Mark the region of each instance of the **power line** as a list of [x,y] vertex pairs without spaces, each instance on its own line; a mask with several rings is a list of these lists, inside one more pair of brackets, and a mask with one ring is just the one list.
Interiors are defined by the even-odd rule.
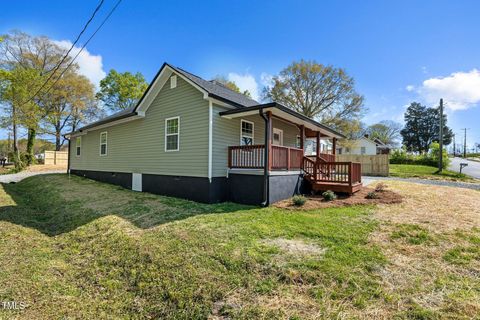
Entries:
[[119,5],[120,4],[122,0],[118,0],[116,4],[110,11],[108,14],[94,32],[87,40],[71,61],[51,86],[43,93],[42,97],[46,95],[55,85],[62,77],[68,69],[72,66],[76,59],[91,40],[98,32],[103,26],[113,13]]
[[72,45],[60,61],[52,70],[52,71],[49,76],[46,80],[36,92],[27,100],[23,103],[20,105],[24,105],[27,103],[33,100],[38,93],[43,89],[63,63],[69,55],[71,51],[79,40],[80,38],[86,30],[88,26],[94,18],[97,13],[103,4],[105,0],[101,0],[97,6],[89,19],[86,23],[81,31],[78,35],[74,42],[73,41]]

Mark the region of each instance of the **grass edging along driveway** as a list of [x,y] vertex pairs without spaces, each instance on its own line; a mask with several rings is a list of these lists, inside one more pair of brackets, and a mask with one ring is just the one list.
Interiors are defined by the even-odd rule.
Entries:
[[[215,205],[206,205],[178,199],[135,192],[77,177],[62,175],[43,175],[29,178],[13,185],[3,185],[0,194],[0,301],[24,301],[28,307],[23,310],[0,310],[0,317],[43,318],[201,318],[213,317],[246,318],[322,318],[345,317],[369,318],[375,315],[404,318],[424,315],[467,316],[479,310],[478,278],[458,272],[462,285],[456,288],[457,280],[451,279],[441,269],[429,274],[448,288],[448,295],[435,305],[417,299],[427,293],[409,274],[403,274],[395,268],[397,254],[410,255],[424,250],[398,247],[404,240],[410,245],[429,247],[439,243],[454,250],[447,257],[431,263],[461,262],[460,270],[477,268],[477,256],[468,243],[476,237],[471,223],[462,233],[465,240],[450,243],[450,235],[446,238],[424,225],[418,226],[427,232],[426,236],[414,227],[402,226],[395,220],[384,219],[380,212],[393,210],[389,217],[405,214],[400,205],[386,206],[358,206],[306,211],[293,211],[274,208],[257,208],[228,203]],[[403,193],[419,192],[417,186],[402,187],[401,183],[387,182]],[[389,271],[401,282],[405,278],[398,292],[392,291]],[[468,202],[470,189],[460,195],[466,206],[477,205],[478,199]],[[408,237],[420,238],[420,244],[410,244]],[[426,189],[443,187],[421,186]],[[405,218],[408,224],[418,224]]]
[[455,181],[474,182],[479,181],[466,175],[444,169],[441,173],[437,173],[438,168],[429,166],[421,165],[399,164],[390,164],[390,176],[394,177],[405,178],[418,178],[422,179],[443,180]]

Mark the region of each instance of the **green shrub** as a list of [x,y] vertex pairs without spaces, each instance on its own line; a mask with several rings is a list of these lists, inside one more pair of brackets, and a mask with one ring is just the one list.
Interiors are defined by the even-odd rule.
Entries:
[[299,207],[304,205],[307,201],[306,197],[305,197],[301,195],[296,195],[292,197],[292,202],[295,206]]
[[[397,149],[393,151],[390,156],[390,164],[400,164],[423,165],[437,167],[438,165],[440,148],[438,143],[434,142],[430,146],[429,152],[424,154],[414,154],[408,153],[405,148]],[[447,168],[450,162],[446,148],[443,151],[443,168]]]
[[366,197],[368,199],[378,199],[379,197],[378,193],[373,191],[371,192],[369,192]]
[[[440,147],[439,143],[435,142],[430,145],[429,154],[429,156],[436,165],[438,166],[438,162],[440,157]],[[450,163],[450,160],[446,149],[443,149],[442,168],[446,169]]]
[[322,193],[323,198],[327,201],[331,201],[336,199],[337,197],[335,193],[333,191],[329,190]]

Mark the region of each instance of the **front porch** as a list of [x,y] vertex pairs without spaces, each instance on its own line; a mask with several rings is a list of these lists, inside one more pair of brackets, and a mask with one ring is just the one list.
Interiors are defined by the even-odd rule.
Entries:
[[[335,153],[337,138],[344,137],[337,132],[278,104],[267,104],[260,107],[229,111],[220,114],[228,119],[240,118],[242,123],[240,140],[241,145],[228,146],[228,170],[233,170],[237,173],[242,170],[257,170],[258,174],[264,175],[298,173],[310,184],[313,191],[322,191],[331,190],[335,192],[343,192],[352,194],[361,188],[361,167],[360,163],[344,162],[337,162]],[[244,117],[256,115],[264,121],[264,131],[263,144],[253,144],[254,131],[253,127]],[[285,123],[297,129],[288,132],[290,136],[284,136],[284,132],[279,126],[279,122]],[[310,154],[306,154],[306,139],[315,139],[315,147]],[[322,139],[330,148],[324,148],[321,143]],[[290,141],[290,145],[285,145],[283,141]],[[294,148],[291,141],[295,141]]]
[[[304,149],[274,145],[269,145],[269,154],[267,167],[270,174],[276,174],[281,172],[302,171],[305,179],[310,182],[311,186],[314,191],[322,191],[331,190],[335,192],[342,192],[352,194],[360,189],[362,185],[361,180],[361,167],[360,163],[346,162],[335,162],[335,154],[320,153],[314,156],[308,156],[304,154]],[[259,171],[265,169],[264,165],[265,161],[265,145],[247,145],[245,146],[230,146],[228,149],[228,168],[235,170],[258,169]]]

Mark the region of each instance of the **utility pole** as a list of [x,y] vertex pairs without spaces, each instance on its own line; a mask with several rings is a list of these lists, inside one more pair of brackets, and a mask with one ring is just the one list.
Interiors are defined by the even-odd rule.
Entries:
[[453,154],[455,158],[456,155],[456,145],[455,138],[455,134],[453,134]]
[[442,172],[443,168],[443,99],[440,99],[440,104],[439,111],[440,115],[439,120],[439,144],[440,146],[439,155],[438,172]]
[[467,149],[466,136],[467,130],[469,130],[469,128],[462,128],[464,129],[460,129],[464,131],[464,142],[463,153],[464,153],[463,157],[466,158],[467,153]]

